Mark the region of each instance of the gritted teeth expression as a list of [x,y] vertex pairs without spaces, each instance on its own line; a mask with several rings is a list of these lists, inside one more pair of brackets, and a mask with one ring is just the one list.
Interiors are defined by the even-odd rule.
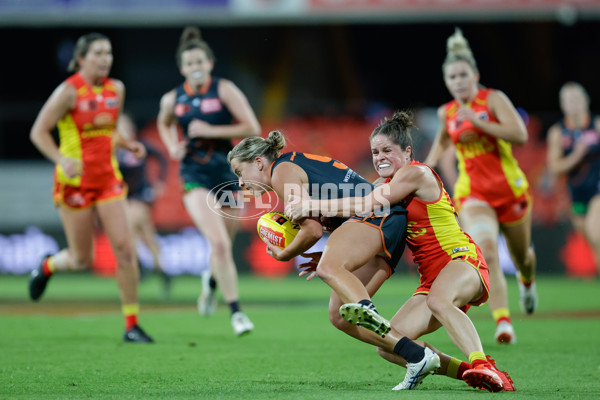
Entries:
[[397,170],[410,163],[410,147],[403,151],[400,146],[384,135],[377,135],[371,139],[372,160],[375,169],[380,176],[385,178],[393,176]]

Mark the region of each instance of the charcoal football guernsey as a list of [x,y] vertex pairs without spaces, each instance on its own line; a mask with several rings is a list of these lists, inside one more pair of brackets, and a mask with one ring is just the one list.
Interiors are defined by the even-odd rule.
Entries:
[[587,210],[587,206],[592,197],[600,193],[600,134],[595,127],[595,116],[591,116],[590,120],[584,129],[575,129],[570,121],[566,120],[561,120],[560,125],[562,132],[562,144],[563,154],[566,156],[572,152],[577,141],[582,140],[588,142],[589,150],[583,160],[568,173],[568,185],[572,200],[574,211],[578,214],[585,214]]
[[[374,189],[374,185],[369,182],[344,164],[332,158],[305,153],[291,152],[283,154],[274,161],[271,167],[271,175],[276,167],[282,163],[289,162],[296,164],[305,171],[308,177],[308,192],[312,199],[336,199],[348,197],[362,197],[367,195]],[[364,223],[380,230],[382,239],[383,252],[381,256],[385,259],[392,272],[395,268],[404,250],[406,234],[406,209],[397,203],[389,209],[381,212],[371,213],[366,216],[357,216],[349,218],[350,222]]]
[[101,86],[94,86],[86,82],[80,74],[76,73],[65,81],[76,89],[77,94],[75,107],[64,116],[57,124],[60,142],[59,151],[65,156],[82,161],[82,174],[71,178],[67,177],[62,167],[57,163],[55,170],[55,181],[60,184],[78,187],[84,189],[105,187],[114,183],[122,182],[122,178],[115,155],[113,139],[113,134],[120,108],[120,101],[113,82],[110,78],[104,78]]
[[[180,165],[180,172],[186,190],[190,190],[196,187],[203,187],[211,189],[225,182],[237,182],[237,178],[233,173],[227,161],[227,154],[232,148],[231,140],[223,139],[190,138],[188,134],[188,127],[195,118],[213,125],[230,125],[233,121],[233,116],[219,97],[218,88],[220,78],[212,76],[199,93],[194,91],[186,81],[176,89],[176,99],[173,111],[183,131],[184,136],[188,139],[187,153]],[[231,189],[235,189],[235,185],[230,185]]]
[[[457,101],[453,100],[445,105],[446,123],[446,128],[456,148],[458,163],[459,175],[454,190],[454,199],[459,209],[466,198],[473,197],[485,201],[493,207],[516,201],[528,192],[528,182],[525,175],[519,167],[517,161],[512,154],[511,144],[505,140],[499,139],[482,131],[467,120],[459,120],[457,116],[459,105]],[[493,89],[479,89],[477,95],[468,105],[479,119],[491,122],[498,122],[494,115],[490,112],[487,99],[489,94]]]

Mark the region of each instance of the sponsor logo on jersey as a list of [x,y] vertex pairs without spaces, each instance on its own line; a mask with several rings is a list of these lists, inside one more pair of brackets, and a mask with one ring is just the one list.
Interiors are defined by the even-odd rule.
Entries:
[[117,108],[119,105],[119,101],[118,97],[112,97],[110,98],[106,98],[105,103],[105,107],[108,108]]
[[221,111],[223,107],[222,106],[221,101],[217,98],[207,98],[202,101],[200,105],[200,108],[203,113],[212,113]]
[[190,111],[190,106],[182,103],[177,103],[174,108],[174,112],[175,116],[180,117],[181,117]]

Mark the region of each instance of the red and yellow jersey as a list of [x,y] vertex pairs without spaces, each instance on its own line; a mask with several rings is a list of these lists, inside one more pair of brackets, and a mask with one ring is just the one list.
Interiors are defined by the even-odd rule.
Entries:
[[[445,105],[446,123],[446,128],[456,148],[457,152],[459,175],[454,190],[455,201],[459,207],[466,198],[473,197],[488,202],[492,207],[520,197],[528,190],[528,182],[512,153],[511,144],[506,141],[490,135],[477,128],[469,120],[461,120],[457,119],[458,102],[454,100]],[[493,89],[480,89],[475,97],[468,105],[481,120],[492,122],[498,122],[494,115],[490,112],[487,99],[489,94]]]
[[[418,266],[419,273],[424,277],[438,276],[439,270],[432,261],[446,260],[443,265],[458,257],[467,257],[478,258],[477,247],[469,235],[462,231],[459,225],[455,209],[449,195],[442,185],[441,179],[430,167],[414,160],[411,165],[425,166],[433,172],[440,186],[441,190],[439,198],[434,201],[429,202],[418,199],[412,195],[406,198],[403,202],[408,212],[407,243],[413,254],[414,261]],[[429,269],[435,267],[433,271]]]
[[122,180],[114,150],[113,135],[120,109],[120,101],[113,82],[110,78],[105,78],[101,86],[93,86],[86,82],[78,72],[67,79],[67,83],[75,87],[77,94],[75,107],[64,116],[57,124],[60,142],[59,150],[65,156],[77,159],[82,162],[82,174],[72,178],[68,178],[59,164],[55,167],[55,179],[60,183],[83,188],[95,188],[104,186],[112,182]]

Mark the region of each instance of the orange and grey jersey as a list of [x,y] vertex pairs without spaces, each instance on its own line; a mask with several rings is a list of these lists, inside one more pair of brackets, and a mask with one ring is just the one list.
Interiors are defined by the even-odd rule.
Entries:
[[427,267],[431,266],[431,261],[443,259],[449,261],[463,256],[477,258],[477,247],[469,235],[463,232],[458,222],[455,209],[449,195],[443,187],[442,182],[438,175],[428,166],[419,162],[413,161],[410,165],[417,165],[429,168],[435,176],[441,189],[440,196],[434,201],[427,202],[410,195],[401,202],[408,212],[407,243],[413,254],[414,261],[418,266],[419,273],[424,276],[434,273],[436,277],[439,271],[429,271]]
[[[459,176],[454,189],[455,200],[459,205],[466,198],[473,197],[488,202],[492,207],[520,197],[528,190],[528,182],[512,153],[511,144],[505,140],[499,139],[482,131],[467,120],[460,120],[457,115],[459,104],[454,100],[445,105],[446,129],[457,150]],[[488,105],[488,95],[494,89],[480,89],[475,97],[467,106],[471,108],[479,119],[495,123],[499,122],[490,111]]]
[[77,94],[75,107],[66,114],[57,124],[60,142],[59,150],[65,156],[82,161],[82,174],[72,178],[68,178],[61,166],[57,165],[55,171],[55,179],[60,183],[76,187],[89,188],[103,187],[109,183],[122,180],[114,150],[113,134],[120,108],[120,101],[113,82],[109,77],[104,79],[101,86],[95,86],[86,82],[80,74],[76,73],[67,79],[66,83],[72,85],[76,90]]

